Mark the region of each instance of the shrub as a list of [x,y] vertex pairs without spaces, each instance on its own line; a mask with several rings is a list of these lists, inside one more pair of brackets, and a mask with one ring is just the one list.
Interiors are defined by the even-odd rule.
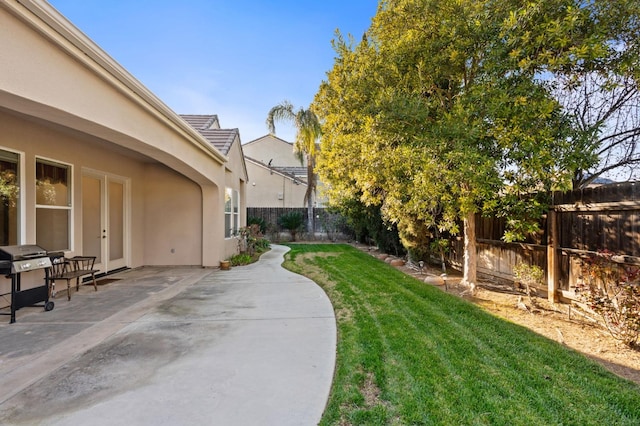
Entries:
[[582,259],[582,278],[576,289],[580,299],[594,312],[602,318],[604,324],[613,337],[632,347],[637,346],[640,333],[640,267],[636,266],[619,264],[613,260],[613,254],[607,251],[603,251]]
[[285,229],[288,230],[292,237],[292,241],[296,241],[296,237],[298,232],[302,230],[303,224],[303,214],[297,211],[292,211],[281,215],[278,219],[278,224]]
[[248,253],[241,253],[233,256],[229,259],[232,266],[238,266],[250,264],[254,262],[254,260],[253,256]]
[[270,241],[265,238],[260,238],[255,241],[255,248],[257,252],[262,252],[266,251],[269,247],[270,245]]
[[407,252],[401,243],[396,223],[386,223],[382,217],[380,206],[366,206],[358,201],[351,201],[345,203],[335,210],[346,218],[346,224],[356,240],[362,243],[370,244],[375,244],[382,252],[394,254],[399,257],[403,255]]
[[249,226],[244,227],[239,230],[240,243],[239,242],[240,253],[247,252],[251,255],[255,254],[258,250],[259,247],[265,249],[269,247],[269,241],[264,238],[262,233],[258,224],[253,224]]
[[247,225],[248,227],[252,225],[258,225],[259,227],[260,233],[264,235],[267,231],[267,225],[266,221],[262,218],[258,217],[248,217],[247,220]]
[[244,227],[239,230],[239,245],[238,245],[240,252],[229,259],[232,266],[246,265],[254,262],[258,260],[261,254],[268,250],[270,245],[270,241],[263,237],[258,224],[253,224],[247,227]]
[[542,285],[544,282],[544,273],[543,269],[536,265],[531,265],[524,263],[519,263],[512,269],[517,280],[523,285],[524,285],[525,291],[531,303],[535,306],[535,302],[532,297],[532,294],[535,290],[536,285]]

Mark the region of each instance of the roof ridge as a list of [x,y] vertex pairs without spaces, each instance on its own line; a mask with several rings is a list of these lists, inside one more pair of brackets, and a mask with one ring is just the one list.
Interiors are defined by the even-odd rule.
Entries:
[[254,158],[245,155],[244,158],[249,161],[274,172],[286,177],[294,181],[298,182],[302,184],[307,185],[306,181],[296,175],[276,166],[272,166]]
[[219,126],[219,119],[217,114],[179,114],[182,119],[186,121],[192,127],[197,130],[207,130],[217,121]]
[[[211,115],[209,120],[205,123],[205,128],[209,129],[214,123],[214,122],[218,121],[218,119],[217,115],[213,114],[215,115]],[[219,121],[218,124],[219,126]]]
[[239,138],[239,128],[226,129],[222,129],[216,128],[211,129],[207,128],[208,129],[198,129],[199,133],[213,144],[225,155],[227,155],[237,136]]

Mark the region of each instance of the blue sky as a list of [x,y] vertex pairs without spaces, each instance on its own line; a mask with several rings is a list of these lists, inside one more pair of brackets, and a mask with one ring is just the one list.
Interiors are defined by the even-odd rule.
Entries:
[[[308,107],[326,74],[333,66],[335,55],[331,42],[337,28],[344,35],[351,34],[358,41],[370,25],[377,8],[377,0],[170,0],[49,0],[50,4],[60,12],[176,112],[187,114],[217,114],[223,128],[239,128],[242,142],[246,143],[268,133],[265,122],[270,107],[288,99],[296,107]],[[294,130],[284,123],[276,123],[276,135],[293,142]]]

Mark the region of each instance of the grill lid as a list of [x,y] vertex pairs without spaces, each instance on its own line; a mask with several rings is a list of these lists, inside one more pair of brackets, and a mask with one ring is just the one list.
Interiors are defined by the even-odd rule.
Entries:
[[0,246],[0,260],[5,260],[14,261],[21,260],[30,259],[47,256],[47,252],[39,246],[35,245],[30,245],[25,245]]

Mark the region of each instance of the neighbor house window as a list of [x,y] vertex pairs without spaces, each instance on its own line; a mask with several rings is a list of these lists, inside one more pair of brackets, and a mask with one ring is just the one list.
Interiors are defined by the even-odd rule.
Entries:
[[239,205],[239,192],[230,188],[226,188],[225,195],[225,238],[229,238],[235,235],[237,235],[239,226],[239,214],[240,210]]
[[71,213],[72,209],[71,196],[71,166],[41,159],[37,159],[36,164],[36,244],[47,250],[70,250]]
[[15,153],[3,150],[0,150],[0,245],[18,245],[19,204],[18,200],[19,194],[19,155]]

